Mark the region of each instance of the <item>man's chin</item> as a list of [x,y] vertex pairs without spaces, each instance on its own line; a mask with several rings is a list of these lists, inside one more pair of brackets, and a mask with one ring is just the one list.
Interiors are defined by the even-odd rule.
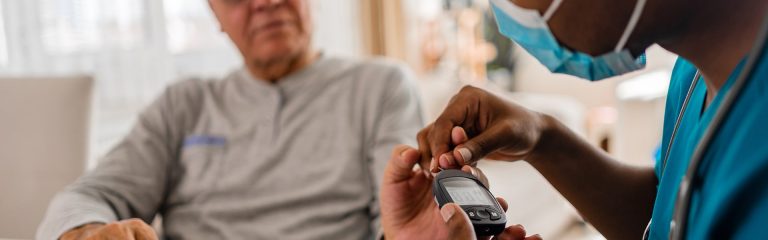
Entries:
[[299,50],[295,49],[270,49],[270,52],[261,52],[256,54],[252,54],[250,58],[255,63],[259,65],[270,65],[275,64],[282,63],[295,60],[297,58],[301,55]]
[[296,44],[292,44],[287,39],[286,41],[280,42],[268,41],[270,42],[255,43],[253,49],[249,55],[253,58],[265,60],[279,58],[284,58],[288,55],[296,55],[300,52],[302,48]]

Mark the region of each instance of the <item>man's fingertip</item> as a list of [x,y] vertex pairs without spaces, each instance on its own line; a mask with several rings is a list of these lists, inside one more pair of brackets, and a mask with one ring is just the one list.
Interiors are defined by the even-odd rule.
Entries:
[[421,157],[418,152],[414,149],[410,147],[407,147],[401,151],[400,154],[400,158],[404,161],[409,164],[416,164],[421,158]]
[[523,230],[524,231],[525,231],[525,227],[524,226],[520,224],[516,224],[515,226]]
[[399,145],[395,146],[392,153],[392,157],[402,157],[404,154],[410,147],[406,145]]
[[400,157],[405,157],[406,153],[411,148],[405,145],[401,145],[396,149],[398,149],[400,153]]
[[440,210],[441,215],[443,219],[446,223],[451,219],[456,212],[456,208],[452,205],[454,204],[445,204]]

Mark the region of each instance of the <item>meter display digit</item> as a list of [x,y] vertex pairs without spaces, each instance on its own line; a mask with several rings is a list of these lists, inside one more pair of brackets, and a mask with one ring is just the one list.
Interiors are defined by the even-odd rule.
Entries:
[[446,181],[445,186],[446,189],[454,202],[460,205],[495,205],[490,200],[485,190],[481,188],[478,184],[470,181]]

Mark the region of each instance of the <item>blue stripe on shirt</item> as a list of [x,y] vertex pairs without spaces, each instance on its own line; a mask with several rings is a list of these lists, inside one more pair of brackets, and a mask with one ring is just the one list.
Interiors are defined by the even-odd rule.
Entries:
[[200,146],[198,145],[211,146],[222,146],[226,144],[226,139],[222,137],[207,135],[194,135],[186,137],[183,143],[183,147]]

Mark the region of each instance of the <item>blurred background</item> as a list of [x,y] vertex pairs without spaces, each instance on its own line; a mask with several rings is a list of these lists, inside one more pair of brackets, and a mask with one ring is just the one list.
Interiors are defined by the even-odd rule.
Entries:
[[[137,113],[169,84],[189,76],[220,77],[242,65],[240,55],[219,28],[205,0],[0,0],[0,166],[0,238],[31,238],[52,195],[88,169],[126,134],[131,127]],[[676,57],[657,46],[648,51],[648,69],[597,83],[550,73],[524,51],[498,33],[486,0],[311,0],[316,27],[315,45],[326,54],[360,58],[379,56],[394,58],[407,63],[417,73],[425,116],[432,121],[459,87],[469,84],[486,88],[530,108],[556,116],[582,136],[622,161],[642,165],[653,164],[659,143],[664,104],[669,75]],[[601,239],[600,235],[579,218],[577,212],[536,172],[524,163],[481,163],[480,167],[489,175],[494,193],[507,199],[512,207],[507,214],[510,223],[522,223],[531,233],[540,233],[547,239]]]

